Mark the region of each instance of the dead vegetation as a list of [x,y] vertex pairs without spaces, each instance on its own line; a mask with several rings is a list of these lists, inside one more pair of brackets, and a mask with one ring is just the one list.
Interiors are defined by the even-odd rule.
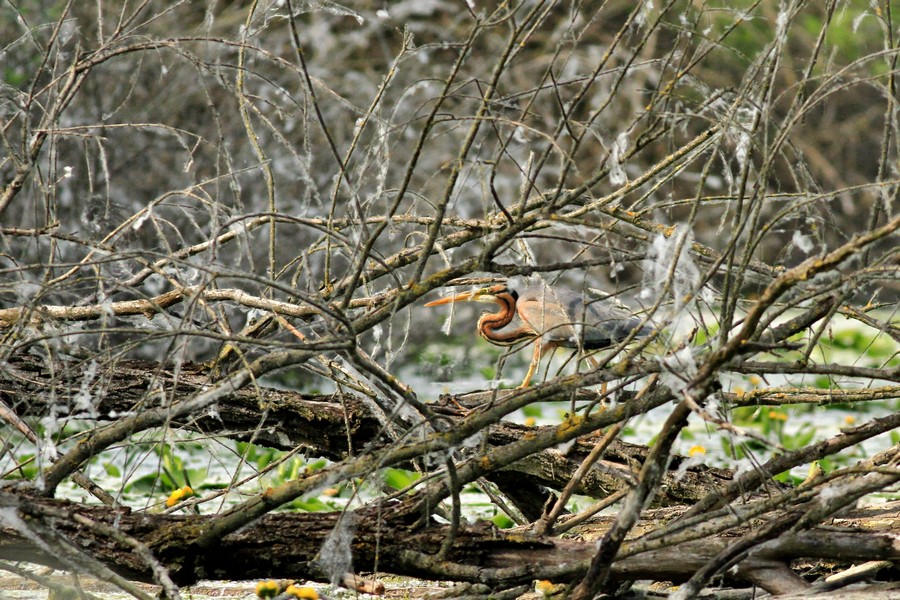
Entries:
[[[410,575],[459,583],[456,596],[516,597],[547,581],[546,593],[587,598],[645,593],[687,599],[710,590],[733,597],[810,594],[861,585],[871,598],[896,594],[898,445],[900,382],[898,279],[896,20],[889,2],[739,2],[467,3],[179,3],[13,3],[0,7],[3,86],[0,90],[0,412],[3,416],[0,569],[24,560],[96,577],[138,597],[180,597],[179,586],[210,578],[291,578],[341,583],[349,573]],[[407,368],[437,340],[441,317],[420,306],[442,290],[526,279],[620,299],[652,332],[597,355],[597,367],[576,360],[520,389],[457,390],[440,399],[418,389]],[[777,421],[793,405],[850,407],[857,416],[841,430],[787,441]],[[728,469],[676,452],[689,423],[701,423],[727,447]],[[465,517],[464,493],[477,487],[515,528]],[[655,409],[667,412],[644,448],[617,439],[634,419]],[[538,402],[556,402],[567,414],[550,425],[517,425],[511,417]],[[879,452],[850,456],[840,453],[892,435]],[[510,376],[505,355],[488,366],[496,380]],[[838,334],[843,322],[856,328],[850,339]],[[573,512],[572,494],[590,499]]]

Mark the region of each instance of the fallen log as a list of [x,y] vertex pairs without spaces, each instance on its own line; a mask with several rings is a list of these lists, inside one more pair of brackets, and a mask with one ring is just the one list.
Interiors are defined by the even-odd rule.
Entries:
[[[91,573],[99,563],[132,581],[153,582],[154,571],[124,538],[130,538],[149,549],[178,585],[187,585],[203,579],[240,579],[285,578],[329,580],[345,574],[332,571],[344,558],[352,560],[352,570],[471,582],[503,587],[544,579],[565,583],[582,575],[595,551],[594,540],[612,520],[604,516],[591,523],[589,536],[580,528],[575,539],[535,537],[518,530],[499,530],[487,523],[464,524],[451,534],[449,526],[433,523],[421,524],[412,502],[397,502],[346,513],[272,513],[221,539],[213,548],[197,546],[198,533],[216,516],[159,514],[78,504],[62,500],[23,496],[4,491],[0,495],[3,516],[0,559],[32,562],[58,568],[79,568]],[[751,582],[781,594],[809,586],[796,575],[785,577],[792,560],[821,560],[844,564],[861,561],[895,561],[900,559],[900,502],[854,510],[824,527],[783,535],[760,546],[724,578],[730,582]],[[643,580],[682,582],[734,540],[741,532],[732,532],[617,559],[612,571],[616,581]],[[646,513],[648,524],[677,517],[683,510],[663,509]],[[342,529],[348,533],[346,547],[329,550],[326,542]],[[439,556],[449,534],[453,536],[449,553]],[[885,576],[896,576],[896,569],[889,569]]]

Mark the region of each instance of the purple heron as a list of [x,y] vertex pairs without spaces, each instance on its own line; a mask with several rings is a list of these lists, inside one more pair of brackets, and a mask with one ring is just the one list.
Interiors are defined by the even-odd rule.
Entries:
[[[641,327],[641,320],[610,298],[594,301],[570,291],[555,289],[545,285],[531,286],[520,294],[502,284],[435,300],[424,304],[429,307],[460,301],[492,302],[500,306],[500,312],[485,312],[477,321],[477,330],[482,337],[493,344],[508,346],[527,340],[534,340],[534,354],[524,380],[519,387],[528,387],[543,355],[559,347],[573,348],[580,352],[608,348],[623,340],[636,330],[635,336],[642,337],[649,333],[650,327]],[[521,322],[519,326],[506,329],[517,313]]]

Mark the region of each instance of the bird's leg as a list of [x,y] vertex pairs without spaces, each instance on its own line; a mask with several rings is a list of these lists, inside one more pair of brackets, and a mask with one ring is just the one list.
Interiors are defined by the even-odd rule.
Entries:
[[543,342],[539,336],[534,343],[534,351],[531,363],[525,377],[524,381],[520,384],[519,388],[523,388],[528,386],[539,364],[541,359],[546,353],[554,350],[557,346],[557,344],[550,342]]
[[532,359],[525,377],[522,383],[517,387],[524,388],[528,386],[540,361],[540,359],[543,353],[541,339],[539,338],[534,341],[534,350]]

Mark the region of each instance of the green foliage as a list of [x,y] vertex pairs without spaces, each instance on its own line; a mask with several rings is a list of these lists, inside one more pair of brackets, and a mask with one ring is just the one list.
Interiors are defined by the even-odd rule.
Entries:
[[289,508],[306,512],[328,512],[336,509],[335,505],[324,502],[318,498],[314,497],[308,497],[304,498],[298,499],[289,504]]
[[[730,50],[731,60],[736,68],[744,68],[771,43],[773,27],[767,19],[755,15],[750,19],[742,22],[740,26],[732,30],[722,43],[722,48]],[[746,7],[738,7],[739,3],[729,3],[728,8],[736,10],[727,10],[719,12],[716,17],[712,19],[710,37],[717,38],[725,33],[726,29],[731,28],[737,19],[737,11]]]
[[33,453],[26,453],[17,456],[17,467],[9,470],[5,475],[3,479],[12,480],[19,480],[34,481],[39,474],[39,470]]
[[804,478],[798,475],[793,474],[789,471],[785,471],[774,476],[773,479],[776,481],[794,486],[801,484],[803,482]]
[[819,389],[831,389],[834,385],[833,380],[828,376],[817,376],[814,382],[814,386]]
[[12,87],[17,88],[21,87],[28,79],[29,75],[28,71],[19,67],[7,67],[3,69],[3,79],[4,83]]
[[499,513],[490,518],[493,524],[500,529],[506,529],[514,527],[515,523],[504,513]]
[[524,407],[522,409],[523,414],[527,417],[537,418],[542,416],[545,409],[545,405],[541,404],[533,404],[531,405],[527,405]]
[[[168,493],[186,486],[190,487],[195,490],[211,488],[206,481],[207,473],[206,468],[190,469],[185,468],[182,458],[168,444],[158,444],[153,447],[153,453],[159,458],[159,468],[157,472],[147,474],[132,480],[123,488],[126,493],[155,494],[160,493]],[[188,448],[179,448],[179,452],[187,453],[197,449],[188,444]]]
[[441,367],[451,366],[455,361],[448,353],[444,352],[433,353],[431,352],[424,352],[419,357],[420,364]]
[[454,377],[468,374],[471,368],[468,362],[461,357],[461,348],[452,348],[445,351],[440,350],[436,351],[428,350],[422,352],[418,358],[418,369],[422,375],[435,381],[452,381]]
[[843,328],[833,333],[829,338],[831,345],[839,349],[851,351],[856,354],[867,357],[873,366],[880,366],[886,360],[893,359],[894,364],[900,362],[898,355],[898,346],[890,337],[873,330],[854,327],[852,328]]
[[791,434],[787,434],[782,430],[779,434],[779,440],[784,447],[789,450],[798,449],[806,446],[814,440],[816,433],[816,428],[810,424],[806,423],[795,433]]
[[417,472],[394,468],[387,468],[382,471],[383,481],[390,487],[397,490],[405,489],[420,479],[421,474]]
[[245,442],[236,442],[236,448],[237,452],[245,462],[255,465],[258,470],[262,471],[271,463],[284,453],[276,450]]
[[[826,31],[825,46],[827,52],[835,52],[843,61],[850,62],[857,61],[880,50],[879,44],[883,36],[880,13],[872,10],[872,6],[864,3],[848,3],[840,10],[836,11]],[[800,24],[810,38],[817,36],[824,25],[823,15],[810,12],[803,15]],[[881,75],[887,72],[887,63],[883,60],[870,60],[865,64],[870,75]],[[823,71],[824,65],[818,65],[817,74]]]
[[693,340],[693,346],[702,346],[718,335],[719,329],[718,325],[714,323],[706,323],[704,327],[698,328]]

